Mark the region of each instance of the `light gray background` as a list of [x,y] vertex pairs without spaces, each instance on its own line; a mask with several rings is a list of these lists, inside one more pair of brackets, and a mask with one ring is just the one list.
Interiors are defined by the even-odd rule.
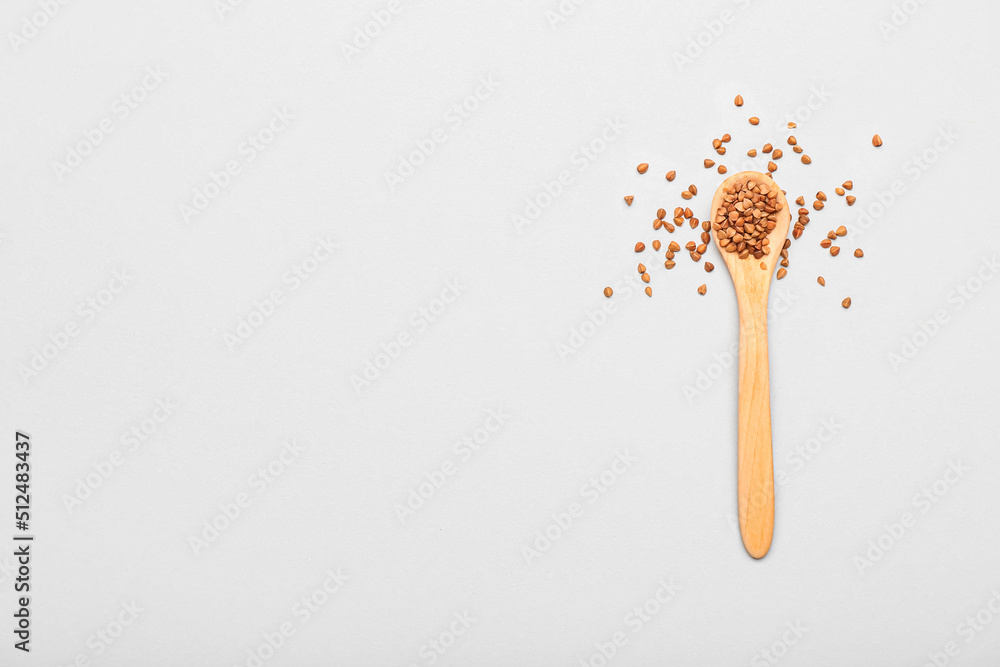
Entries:
[[[997,429],[997,227],[990,160],[997,150],[998,7],[990,2],[581,2],[553,25],[558,3],[246,1],[220,16],[213,2],[69,2],[45,19],[41,1],[10,0],[0,15],[0,166],[3,435],[3,542],[10,540],[14,431],[33,436],[33,653],[11,649],[12,558],[1,556],[4,665],[243,665],[284,622],[294,630],[266,665],[428,665],[431,640],[449,632],[456,614],[474,619],[434,665],[602,665],[599,648],[621,631],[627,640],[608,665],[923,665],[997,665],[1000,646],[1000,542]],[[737,336],[735,299],[724,268],[707,275],[684,258],[671,274],[647,251],[655,292],[648,300],[635,281],[635,241],[651,242],[653,211],[674,207],[688,182],[705,191],[690,203],[702,217],[719,176],[700,167],[715,136],[734,135],[725,163],[739,169],[749,147],[783,143],[788,119],[815,163],[805,168],[788,150],[775,177],[792,197],[823,189],[833,198],[794,248],[770,331],[773,432],[778,481],[774,546],[761,563],[746,556],[736,530],[736,368],[726,356]],[[205,210],[186,223],[179,209],[232,159],[242,170]],[[448,460],[454,474],[403,524],[395,508]],[[447,139],[393,190],[385,176],[439,127]],[[61,181],[52,165],[109,118],[111,133]],[[230,349],[225,339],[277,288],[285,299],[246,341]],[[189,541],[242,493],[251,503],[198,554]],[[522,552],[576,501],[583,513],[531,564]],[[240,144],[269,125],[276,108],[294,116],[255,160],[247,162]],[[529,226],[514,218],[564,170],[571,182]],[[114,101],[142,83],[148,67],[165,76],[124,119]],[[612,466],[619,451],[635,459],[593,503],[582,488]],[[342,46],[389,8],[399,9],[365,48],[348,57]],[[68,323],[78,331],[35,376],[21,374]],[[662,592],[662,580],[674,590],[637,633],[627,614]],[[853,229],[838,259],[817,247],[825,232],[842,223]],[[133,602],[143,611],[110,645],[96,638]],[[460,123],[445,120],[486,78],[496,84]],[[174,407],[134,451],[123,436],[153,423],[158,400]],[[832,189],[850,177],[859,203],[849,210]],[[295,291],[284,275],[304,262],[316,271]],[[326,602],[304,622],[294,605],[313,594]],[[338,245],[326,262],[308,263],[320,237]],[[284,471],[259,493],[255,471],[270,464]],[[402,333],[411,341],[389,364],[379,353]],[[369,362],[384,366],[370,386],[351,386]],[[96,489],[72,510],[66,502],[89,477]],[[484,446],[465,461],[453,447],[477,436]],[[77,307],[89,299],[111,301],[91,320]],[[327,597],[321,586],[337,570],[349,580]],[[127,272],[125,289],[104,293],[116,271]],[[869,568],[858,564],[880,540],[885,550]],[[623,125],[605,146],[598,141],[609,120]],[[503,411],[504,424],[486,436],[491,411]],[[274,464],[289,439],[302,451]],[[935,503],[917,498],[936,485]]]

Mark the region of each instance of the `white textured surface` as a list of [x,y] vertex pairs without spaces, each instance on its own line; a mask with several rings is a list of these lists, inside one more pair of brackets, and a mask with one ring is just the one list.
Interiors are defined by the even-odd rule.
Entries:
[[[618,631],[625,640],[608,665],[922,665],[995,665],[1000,658],[1000,615],[986,610],[974,631],[965,619],[1000,603],[997,344],[1000,226],[981,196],[994,191],[990,162],[998,147],[996,2],[914,3],[896,31],[879,30],[904,3],[847,1],[824,7],[788,1],[688,3],[586,1],[553,27],[557,3],[247,1],[220,19],[211,1],[66,3],[32,38],[11,41],[44,3],[11,0],[0,13],[1,283],[4,516],[11,516],[14,429],[33,438],[33,651],[28,657],[11,648],[12,558],[0,557],[3,665],[252,665],[266,634],[293,629],[266,665],[599,665]],[[789,275],[771,293],[784,299],[770,330],[777,510],[773,550],[761,563],[746,557],[735,526],[736,369],[726,357],[737,336],[735,300],[723,265],[709,276],[684,256],[671,274],[646,252],[656,294],[647,300],[635,280],[635,241],[651,242],[653,211],[681,203],[679,190],[695,182],[699,217],[720,177],[700,166],[715,136],[734,135],[725,164],[739,169],[750,146],[783,145],[789,117],[814,163],[806,168],[788,150],[775,177],[792,198],[824,189],[831,199],[792,251]],[[243,493],[249,504],[219,537],[196,553],[189,540]],[[190,222],[180,212],[230,160],[240,171]],[[442,466],[453,474],[402,524],[395,508]],[[52,164],[103,124],[112,131],[61,180]],[[429,138],[446,139],[401,183],[390,189],[385,174]],[[522,550],[577,502],[581,509],[546,551],[528,564]],[[230,348],[225,338],[277,289],[282,300],[246,340]],[[348,58],[341,49],[375,13],[399,10],[368,46]],[[351,381],[402,335],[410,343],[359,392]],[[35,376],[21,372],[68,323],[78,332]],[[562,192],[526,227],[514,219],[564,171]],[[338,569],[349,581],[307,616],[298,605]],[[119,464],[79,506],[65,502],[117,450]],[[96,635],[134,601],[139,618],[108,646]],[[459,614],[475,619],[441,655],[430,644]],[[817,241],[839,223],[852,228],[840,257],[831,259]],[[170,414],[143,442],[124,435],[157,413],[158,400],[170,403]],[[100,298],[118,270],[129,283],[93,316],[83,302]],[[118,99],[143,82],[148,67],[162,72],[132,109]],[[255,472],[276,459],[289,439],[283,473],[267,482]],[[629,614],[659,593],[671,599],[645,621]],[[272,123],[279,130],[262,152],[243,143]],[[832,189],[850,177],[859,203],[849,210]],[[603,493],[588,483],[616,464],[621,473]],[[889,549],[870,568],[858,565],[878,540]],[[478,91],[482,99],[464,116],[451,109]],[[705,47],[687,64],[676,57],[700,38]],[[587,319],[610,303],[616,310],[592,328]],[[929,336],[919,332],[940,311],[946,319]],[[897,539],[889,534],[907,512],[914,518]],[[917,495],[935,486],[944,495],[931,504]],[[899,365],[906,339],[920,350]],[[610,302],[600,295],[606,283],[620,286]]]

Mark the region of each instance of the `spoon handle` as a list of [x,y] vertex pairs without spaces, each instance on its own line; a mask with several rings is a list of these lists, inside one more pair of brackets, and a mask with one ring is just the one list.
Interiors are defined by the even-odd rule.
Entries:
[[762,299],[740,303],[739,400],[738,436],[738,491],[740,532],[746,550],[753,558],[762,558],[768,551],[772,541],[774,518],[774,495],[767,338],[767,310],[765,293]]

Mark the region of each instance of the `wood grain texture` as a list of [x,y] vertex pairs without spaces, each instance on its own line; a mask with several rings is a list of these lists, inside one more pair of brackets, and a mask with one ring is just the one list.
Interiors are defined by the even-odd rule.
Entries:
[[740,531],[745,548],[753,558],[762,558],[768,551],[772,541],[774,522],[774,493],[767,336],[767,308],[770,285],[783,243],[787,237],[791,217],[788,203],[779,186],[761,172],[747,171],[732,175],[721,184],[713,197],[711,216],[713,223],[725,190],[748,180],[777,186],[782,209],[777,215],[776,226],[769,236],[769,252],[761,259],[740,259],[737,254],[720,248],[713,229],[712,237],[732,277],[739,309],[739,348],[738,469],[738,502]]

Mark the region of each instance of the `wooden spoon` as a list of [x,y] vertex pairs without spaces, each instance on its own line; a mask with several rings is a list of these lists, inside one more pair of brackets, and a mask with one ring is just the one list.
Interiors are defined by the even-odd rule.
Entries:
[[745,548],[752,557],[761,558],[768,552],[772,540],[774,520],[774,497],[767,340],[767,305],[771,279],[789,229],[791,214],[783,193],[770,177],[761,172],[745,171],[729,176],[716,190],[712,203],[712,220],[714,224],[726,190],[738,187],[745,181],[751,180],[777,189],[777,196],[782,205],[776,216],[776,226],[769,235],[769,253],[757,260],[752,255],[743,259],[719,246],[719,239],[713,228],[712,235],[733,280],[739,308],[739,400],[738,423],[738,498],[740,531]]

